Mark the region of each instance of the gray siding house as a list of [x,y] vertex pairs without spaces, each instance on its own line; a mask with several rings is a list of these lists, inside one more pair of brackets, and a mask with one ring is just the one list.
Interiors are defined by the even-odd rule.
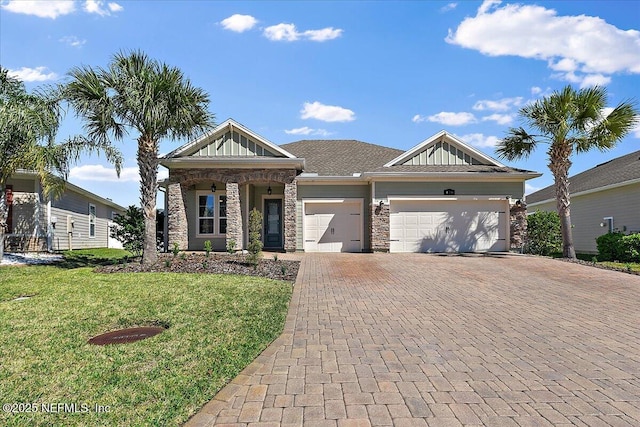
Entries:
[[167,216],[167,248],[177,244],[180,249],[202,250],[205,241],[210,240],[216,250],[224,250],[227,241],[234,240],[238,249],[246,247],[249,211],[255,208],[263,213],[264,221],[262,231],[265,248],[274,250],[319,252],[441,252],[508,251],[517,240],[520,228],[511,218],[523,218],[520,200],[524,197],[524,182],[541,174],[507,167],[443,130],[407,151],[354,140],[305,140],[277,146],[230,118],[209,134],[161,157],[160,163],[169,169],[169,178],[163,183]]
[[8,180],[7,191],[9,212],[5,237],[5,251],[13,252],[78,249],[85,248],[122,247],[119,242],[109,237],[109,228],[113,226],[112,219],[125,211],[123,207],[107,199],[101,197],[70,183],[66,183],[65,190],[59,198],[48,201],[43,193],[38,177],[33,172],[19,171]]
[[[570,183],[572,231],[576,252],[597,254],[596,238],[611,231],[619,231],[627,234],[640,232],[640,151],[636,151],[614,159],[569,178]],[[557,211],[554,187],[549,186],[527,196],[529,212],[538,211]]]

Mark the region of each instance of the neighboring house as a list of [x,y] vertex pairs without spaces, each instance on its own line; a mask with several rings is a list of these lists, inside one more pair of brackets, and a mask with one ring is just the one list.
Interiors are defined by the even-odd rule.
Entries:
[[37,174],[26,171],[18,171],[7,182],[7,198],[9,210],[5,240],[5,250],[9,252],[16,251],[35,251],[109,247],[122,248],[119,242],[109,237],[109,228],[114,226],[112,219],[117,215],[123,213],[125,209],[108,199],[103,198],[70,183],[66,183],[63,194],[55,200],[47,200],[43,192]]
[[[596,238],[611,231],[619,231],[627,234],[640,232],[640,151],[636,151],[599,165],[569,178],[570,183],[572,232],[576,251],[583,253],[597,253]],[[557,211],[554,186],[549,186],[527,196],[529,213],[539,210],[544,211]]]
[[444,131],[405,151],[353,140],[308,140],[277,146],[230,118],[206,136],[182,146],[161,158],[160,163],[169,169],[169,177],[164,183],[168,247],[177,244],[180,249],[202,250],[205,241],[210,240],[215,250],[224,250],[227,241],[233,239],[239,248],[246,248],[249,211],[255,208],[264,213],[263,242],[266,249],[293,251],[350,252],[386,251],[397,252],[508,251],[515,237],[511,231],[511,208],[524,197],[524,182],[541,174],[507,167]]

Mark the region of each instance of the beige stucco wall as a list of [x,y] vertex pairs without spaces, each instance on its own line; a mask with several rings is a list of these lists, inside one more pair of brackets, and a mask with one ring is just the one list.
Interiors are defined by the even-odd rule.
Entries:
[[[640,231],[640,184],[637,183],[599,192],[571,197],[571,216],[574,245],[577,252],[586,253],[597,253],[597,247],[595,239],[599,236],[607,232],[607,228],[601,226],[604,217],[613,217],[614,223],[614,229],[627,233],[634,231]],[[546,211],[556,211],[556,205],[555,200],[543,204],[529,205],[529,212],[537,210]]]

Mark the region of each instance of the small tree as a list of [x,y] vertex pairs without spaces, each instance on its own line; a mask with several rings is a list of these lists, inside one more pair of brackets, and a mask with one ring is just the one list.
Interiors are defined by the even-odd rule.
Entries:
[[252,265],[257,266],[259,260],[262,256],[263,243],[261,240],[261,231],[263,219],[263,215],[255,208],[250,212],[249,221],[249,236],[248,251],[249,253],[247,258]]
[[141,208],[133,205],[127,208],[126,212],[118,216],[113,220],[118,226],[111,229],[111,236],[121,242],[124,248],[132,253],[136,256],[142,255],[145,227],[144,216]]
[[560,216],[554,211],[537,211],[527,217],[527,234],[525,246],[525,252],[533,254],[547,256],[555,252],[560,252],[562,249],[562,238],[560,222]]

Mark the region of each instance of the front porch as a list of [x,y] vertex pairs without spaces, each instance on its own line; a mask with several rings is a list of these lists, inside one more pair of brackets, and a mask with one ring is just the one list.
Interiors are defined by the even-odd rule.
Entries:
[[263,222],[261,232],[265,249],[276,251],[283,250],[292,253],[296,248],[296,211],[297,189],[295,178],[297,174],[297,169],[171,169],[166,191],[165,208],[167,215],[167,249],[171,250],[176,245],[181,250],[201,251],[206,241],[211,241],[213,251],[225,251],[230,241],[235,242],[234,249],[239,250],[246,249],[248,242],[249,213],[255,208],[263,214]]

